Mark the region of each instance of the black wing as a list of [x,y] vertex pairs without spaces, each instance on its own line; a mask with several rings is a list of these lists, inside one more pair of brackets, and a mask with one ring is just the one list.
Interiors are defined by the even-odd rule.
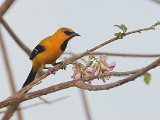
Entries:
[[32,60],[40,53],[44,51],[45,50],[44,46],[40,45],[37,45],[33,50],[31,54],[29,59]]

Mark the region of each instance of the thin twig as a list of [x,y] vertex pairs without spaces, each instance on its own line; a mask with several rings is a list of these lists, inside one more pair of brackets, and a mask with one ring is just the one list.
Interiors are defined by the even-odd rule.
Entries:
[[82,89],[80,89],[81,97],[83,102],[84,110],[86,111],[84,111],[86,115],[86,119],[88,120],[92,120],[92,118],[90,110],[88,103],[87,97],[85,91]]
[[[48,101],[47,105],[48,103],[48,105],[52,104],[56,102],[58,102],[65,99],[71,97],[69,96],[65,96],[60,98],[59,98],[55,100]],[[46,102],[40,102],[38,103],[24,107],[21,108],[21,110],[24,109],[22,110],[30,108],[41,105],[45,104],[46,106]],[[20,110],[19,108],[18,110]]]
[[2,38],[1,31],[0,29],[0,47],[2,51],[3,59],[5,60],[3,60],[5,64],[5,65],[8,75],[7,74],[9,82],[12,94],[14,94],[16,91],[16,86],[14,82],[14,77],[13,79],[12,71],[10,67],[10,63],[9,63],[7,50],[4,42]]
[[[126,53],[119,53],[105,52],[92,52],[92,55],[104,55],[104,54],[108,56],[121,57],[133,57],[138,58],[136,57],[141,58],[149,58],[160,57],[160,54],[140,54]],[[72,55],[74,53],[71,52],[66,52],[63,54],[67,54]],[[76,54],[74,52],[75,55],[79,55],[81,54]]]
[[0,17],[2,17],[10,7],[15,1],[16,0],[5,0],[0,7]]
[[[12,70],[11,70],[8,58],[8,54],[3,40],[2,38],[1,31],[0,32],[0,46],[2,47],[0,47],[2,50],[4,60],[6,68],[8,75],[9,78],[8,78],[11,90],[12,94],[16,93],[16,85],[15,85],[12,73]],[[23,112],[19,111],[17,112],[18,118],[19,120],[23,120],[22,113]],[[5,117],[5,119],[3,120],[9,119]],[[8,114],[5,115],[8,116]]]
[[14,32],[11,28],[3,18],[1,18],[0,21],[5,28],[14,40],[21,49],[29,56],[30,56],[31,52],[31,51],[20,39]]
[[[5,0],[1,6],[0,8],[0,20],[2,17],[10,7],[15,2],[15,0]],[[16,90],[15,90],[15,86],[13,86],[14,85],[14,82],[13,79],[11,79],[11,72],[9,73],[10,74],[9,77],[10,77],[11,88],[12,88],[13,92],[16,92]],[[18,120],[22,120],[23,118],[22,118],[22,114],[21,111],[18,111]],[[8,68],[8,72],[9,72],[9,66],[8,66],[9,64],[8,65],[6,64],[8,67],[7,68]],[[8,116],[6,112],[5,116]],[[4,120],[7,120],[7,117],[6,117],[6,119],[4,118]],[[4,45],[1,45],[4,46]],[[9,120],[9,117],[8,117]],[[2,39],[1,39],[2,40]],[[3,41],[2,41],[3,42]],[[3,43],[2,43],[3,44]],[[5,56],[4,56],[5,57]],[[12,81],[11,80],[12,80]]]
[[153,1],[160,5],[160,0],[151,0]]
[[[89,50],[83,53],[82,54],[68,60],[67,64],[68,62],[68,64],[71,63],[76,60],[80,59],[80,58],[85,56],[100,48],[108,44],[117,40],[121,40],[117,37],[114,37],[104,42]],[[155,28],[151,26],[152,27],[148,27],[140,29],[135,30],[125,33],[123,37],[127,36],[131,34],[138,33],[140,33],[144,31],[155,30]]]
[[96,55],[101,55],[106,54],[104,55],[110,56],[123,57],[133,57],[138,58],[136,57],[141,58],[149,58],[160,57],[160,54],[139,54],[125,53],[118,53],[104,52],[94,52],[91,54]]
[[40,97],[38,98],[44,102],[44,103],[49,104],[50,104],[50,102],[42,97]]
[[[16,110],[20,111],[18,110],[24,110],[27,109],[41,105],[46,105],[46,102],[38,102],[40,103],[36,103],[25,107],[20,108],[20,109],[19,108]],[[56,102],[58,102],[65,99],[71,97],[69,96],[65,96],[60,98],[59,98],[55,100],[47,101],[48,103],[47,102],[48,105],[52,104]],[[5,113],[7,111],[5,110],[1,111],[0,110],[0,114]]]

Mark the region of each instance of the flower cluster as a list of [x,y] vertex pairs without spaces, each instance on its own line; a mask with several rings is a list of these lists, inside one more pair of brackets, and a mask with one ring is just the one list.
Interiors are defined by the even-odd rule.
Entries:
[[[100,58],[96,58],[94,55],[90,55],[89,57],[86,65],[79,63],[74,63],[74,66],[72,67],[73,71],[73,75],[70,77],[76,80],[81,78],[85,78],[92,77],[99,74],[99,75],[103,73],[107,73],[113,70],[114,67],[115,69],[116,62],[113,62],[109,64],[106,62],[107,58],[107,56],[106,55],[102,55],[98,57]],[[104,83],[107,78],[107,80],[111,77],[110,76],[99,78],[103,80]],[[89,83],[91,83],[90,81]]]

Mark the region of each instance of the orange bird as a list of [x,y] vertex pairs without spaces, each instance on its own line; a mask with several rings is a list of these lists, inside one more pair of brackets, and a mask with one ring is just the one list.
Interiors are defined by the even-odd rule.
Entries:
[[32,68],[23,86],[24,87],[33,81],[35,77],[37,72],[39,69],[43,69],[45,66],[45,64],[50,64],[55,65],[57,60],[65,50],[67,46],[69,40],[74,37],[77,36],[81,36],[72,30],[73,29],[67,28],[60,28],[52,35],[42,40],[33,50],[31,54],[29,59],[32,60]]

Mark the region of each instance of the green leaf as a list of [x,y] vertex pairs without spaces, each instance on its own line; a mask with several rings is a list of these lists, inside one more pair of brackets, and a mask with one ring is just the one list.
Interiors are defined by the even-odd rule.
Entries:
[[118,37],[120,39],[124,38],[123,37],[123,33],[119,32],[120,33],[115,33],[114,36]]
[[156,27],[156,26],[160,25],[160,21],[156,22],[153,26],[152,24],[152,27]]
[[120,28],[118,29],[122,29],[121,26],[122,25],[115,25],[113,26]]
[[123,24],[121,25],[123,32],[124,33],[127,31],[127,27]]
[[113,25],[115,26],[122,30],[124,34],[127,30],[127,27],[123,24],[119,25]]
[[147,72],[147,73],[144,74],[144,80],[145,84],[149,85],[151,80],[151,74]]

